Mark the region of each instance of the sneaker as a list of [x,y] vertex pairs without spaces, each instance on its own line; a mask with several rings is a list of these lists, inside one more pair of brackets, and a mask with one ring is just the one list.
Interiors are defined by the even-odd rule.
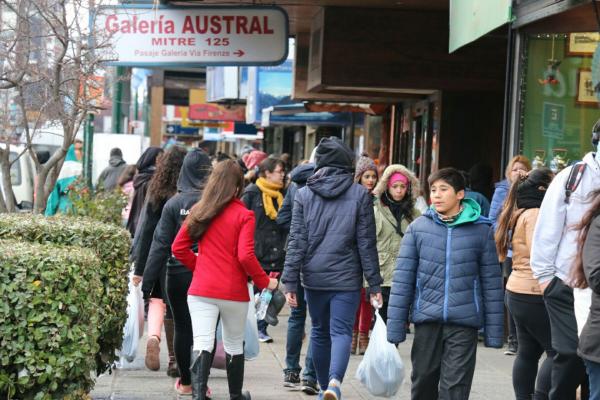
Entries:
[[273,340],[267,333],[263,332],[259,332],[258,335],[259,342],[266,343],[272,343],[273,341]]
[[289,388],[297,388],[300,383],[300,379],[299,372],[290,370],[286,370],[284,374],[284,381],[283,386]]
[[158,371],[160,367],[160,362],[159,358],[160,350],[160,342],[159,338],[155,336],[152,336],[147,339],[146,353],[145,360],[145,364],[148,369],[154,371]]
[[507,348],[504,352],[505,355],[516,355],[517,353],[517,347],[515,343],[513,342],[509,342]]
[[314,381],[303,379],[301,382],[301,391],[309,395],[315,395],[319,394],[320,390],[320,388],[316,382]]
[[339,387],[339,386],[330,384],[327,389],[323,394],[323,400],[341,400],[341,391]]

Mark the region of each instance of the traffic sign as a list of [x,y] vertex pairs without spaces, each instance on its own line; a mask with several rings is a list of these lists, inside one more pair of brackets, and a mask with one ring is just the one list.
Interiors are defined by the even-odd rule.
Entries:
[[95,23],[94,35],[96,42],[102,41],[111,44],[104,50],[106,59],[115,60],[111,65],[136,66],[159,66],[250,65],[277,65],[286,60],[288,51],[288,16],[282,8],[274,6],[214,7],[154,7],[147,5],[129,5],[125,6],[100,6],[94,19]]

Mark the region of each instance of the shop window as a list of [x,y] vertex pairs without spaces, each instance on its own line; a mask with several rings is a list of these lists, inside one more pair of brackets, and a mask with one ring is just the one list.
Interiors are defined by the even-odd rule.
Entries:
[[599,92],[595,92],[592,80],[592,72],[600,77],[600,68],[592,70],[592,62],[599,38],[598,33],[572,33],[570,34],[541,34],[528,36],[525,55],[525,73],[522,83],[521,152],[533,161],[535,166],[544,165],[557,171],[583,158],[586,153],[593,150],[591,143],[591,128],[600,117]]

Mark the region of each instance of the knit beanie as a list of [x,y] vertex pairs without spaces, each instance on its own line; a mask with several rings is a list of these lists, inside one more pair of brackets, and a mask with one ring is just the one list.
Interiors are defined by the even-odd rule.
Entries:
[[244,156],[242,158],[246,166],[249,170],[252,169],[258,165],[265,159],[269,156],[267,154],[263,152],[258,150],[255,150]]
[[364,156],[360,156],[356,164],[354,180],[355,182],[359,182],[363,174],[367,171],[372,170],[378,175],[377,168],[374,162],[370,157]]

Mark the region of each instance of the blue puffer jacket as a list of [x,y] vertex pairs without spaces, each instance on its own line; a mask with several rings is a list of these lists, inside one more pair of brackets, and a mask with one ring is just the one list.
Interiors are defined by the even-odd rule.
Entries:
[[303,287],[311,290],[346,291],[360,290],[365,276],[372,293],[379,293],[382,280],[380,275],[376,243],[376,233],[372,198],[364,187],[354,183],[352,173],[336,167],[326,167],[321,169],[308,179],[307,186],[299,190],[296,194],[283,276],[281,281],[285,283],[287,292],[296,292],[299,278],[301,278]]
[[388,322],[387,327],[388,341],[392,343],[400,343],[406,340],[406,325],[410,306],[413,305],[412,322],[416,324],[431,322],[447,323],[476,328],[485,327],[485,346],[499,348],[503,345],[503,321],[504,315],[502,278],[490,222],[487,218],[479,216],[479,207],[473,200],[465,199],[463,203],[470,202],[470,208],[477,212],[470,221],[450,226],[441,221],[436,213],[430,209],[410,225],[403,239],[394,274],[388,309]]
[[501,213],[503,208],[504,202],[508,193],[510,186],[509,182],[505,179],[495,184],[496,189],[493,195],[489,214],[489,218],[492,222],[494,231],[496,230],[497,220]]

